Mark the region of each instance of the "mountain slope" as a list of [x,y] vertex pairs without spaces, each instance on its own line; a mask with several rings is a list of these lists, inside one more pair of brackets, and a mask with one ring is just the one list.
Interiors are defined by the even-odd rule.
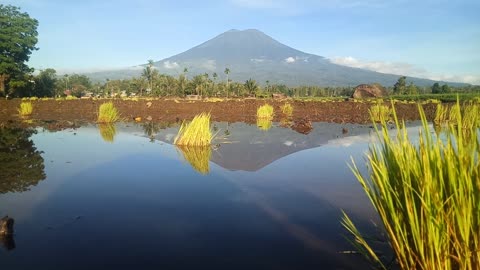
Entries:
[[[183,72],[184,68],[188,69],[189,76],[206,73],[212,74],[216,72],[221,80],[225,78],[224,70],[229,67],[230,71],[229,78],[235,81],[244,81],[251,78],[264,85],[267,80],[272,84],[284,84],[289,86],[308,85],[333,86],[355,86],[362,83],[380,83],[386,86],[392,86],[398,79],[400,75],[385,74],[368,70],[334,64],[324,57],[306,53],[287,46],[279,42],[260,31],[252,29],[242,31],[231,30],[221,34],[189,50],[154,63],[159,72],[176,76]],[[116,79],[135,76],[139,76],[142,68],[137,68],[90,74],[96,79],[107,78]],[[431,86],[435,81],[419,78],[407,78],[419,86]]]

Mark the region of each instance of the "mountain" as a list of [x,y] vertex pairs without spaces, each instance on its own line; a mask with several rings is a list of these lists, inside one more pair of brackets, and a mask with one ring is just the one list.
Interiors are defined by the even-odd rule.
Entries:
[[[162,73],[177,76],[187,67],[189,78],[194,75],[207,73],[211,74],[215,72],[219,75],[219,79],[225,79],[224,68],[230,68],[229,78],[235,81],[244,81],[251,78],[264,85],[267,80],[272,84],[284,84],[289,86],[308,85],[333,86],[355,86],[362,83],[373,83],[377,82],[385,86],[392,86],[398,79],[400,75],[387,74],[335,64],[325,57],[307,53],[297,50],[281,43],[260,31],[253,29],[246,30],[231,30],[221,34],[193,48],[181,53],[154,63],[155,67]],[[142,65],[128,69],[94,73],[88,74],[94,79],[119,79],[141,75]],[[407,78],[418,86],[431,86],[435,81],[419,78]],[[454,83],[448,83],[452,85],[463,85]]]

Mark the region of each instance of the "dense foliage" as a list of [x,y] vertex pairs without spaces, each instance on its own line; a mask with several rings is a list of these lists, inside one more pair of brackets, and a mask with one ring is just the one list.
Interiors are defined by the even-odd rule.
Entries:
[[32,51],[36,50],[38,21],[32,18],[26,13],[21,13],[19,7],[0,5],[0,95],[16,95],[16,91],[26,88],[31,88],[29,76],[33,70],[26,65]]

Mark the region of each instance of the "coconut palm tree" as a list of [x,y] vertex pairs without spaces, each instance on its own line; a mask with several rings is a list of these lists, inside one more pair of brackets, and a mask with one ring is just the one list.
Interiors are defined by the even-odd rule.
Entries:
[[250,78],[250,79],[247,80],[244,85],[245,89],[250,93],[248,94],[256,94],[254,93],[258,90],[258,86],[256,81]]
[[225,68],[224,72],[226,75],[226,89],[227,97],[228,99],[229,87],[229,76],[230,70],[229,68]]
[[154,69],[154,64],[153,60],[148,60],[148,64],[144,69],[142,73],[142,76],[145,77],[148,83],[148,84],[151,92],[153,89]]

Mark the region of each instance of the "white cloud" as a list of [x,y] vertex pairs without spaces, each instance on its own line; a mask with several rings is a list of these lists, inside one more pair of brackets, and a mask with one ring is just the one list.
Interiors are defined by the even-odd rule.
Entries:
[[250,61],[256,63],[260,63],[265,61],[265,59],[261,59],[255,58],[254,59],[250,59]]
[[202,67],[208,70],[214,71],[216,68],[216,61],[214,60],[209,60],[205,61],[205,62],[201,64],[201,68]]
[[345,57],[335,57],[329,60],[333,63],[356,68],[360,68],[383,73],[401,75],[445,81],[469,83],[472,84],[480,85],[480,74],[475,75],[469,74],[441,74],[433,73],[409,63],[401,62],[375,61],[370,61],[360,60],[350,56]]
[[176,62],[165,61],[164,63],[163,61],[163,67],[167,69],[172,69],[179,68],[179,64]]
[[285,59],[285,62],[288,63],[293,63],[297,60],[293,57],[289,57]]

